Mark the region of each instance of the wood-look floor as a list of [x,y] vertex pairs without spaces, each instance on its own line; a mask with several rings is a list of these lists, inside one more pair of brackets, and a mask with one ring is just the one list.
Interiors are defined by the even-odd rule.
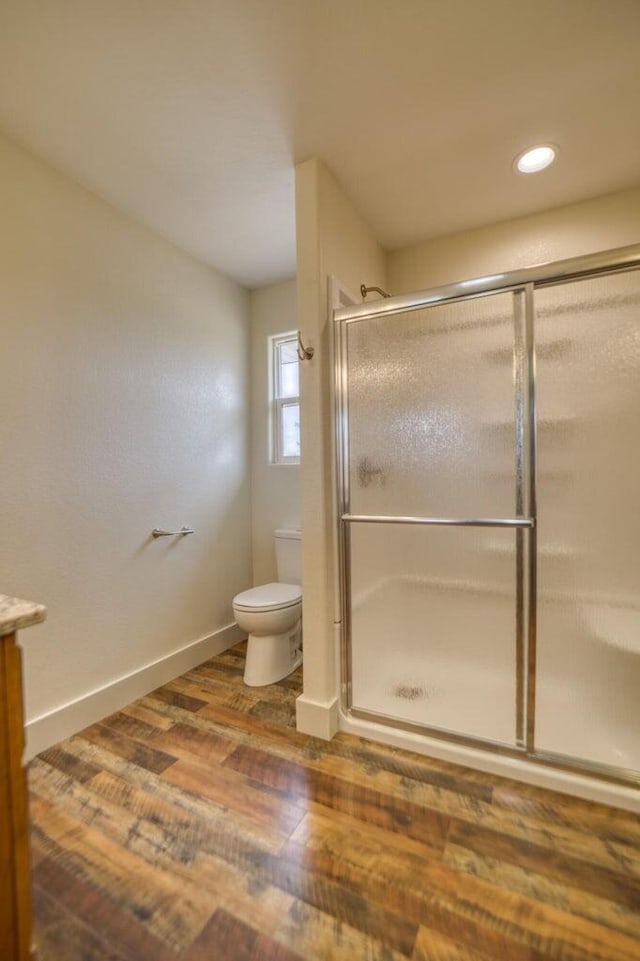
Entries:
[[37,757],[30,766],[35,928],[40,961],[399,961],[638,961],[640,957],[640,817],[343,735],[327,744],[294,731],[294,702],[301,685],[299,673],[269,688],[251,689],[243,685],[244,648],[241,644]]

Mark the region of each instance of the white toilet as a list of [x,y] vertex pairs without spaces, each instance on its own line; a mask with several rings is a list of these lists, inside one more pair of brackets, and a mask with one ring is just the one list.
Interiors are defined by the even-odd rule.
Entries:
[[285,677],[298,667],[302,661],[302,634],[301,627],[302,605],[301,574],[301,532],[297,530],[276,530],[274,534],[278,582],[262,585],[240,593],[233,598],[233,609],[237,625],[248,633],[248,641],[244,680],[248,686],[261,686],[271,684]]

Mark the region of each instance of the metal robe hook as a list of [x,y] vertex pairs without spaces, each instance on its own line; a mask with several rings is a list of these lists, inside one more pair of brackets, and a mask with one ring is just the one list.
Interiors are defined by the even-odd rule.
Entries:
[[312,358],[315,352],[315,348],[311,347],[305,347],[302,342],[301,336],[301,332],[299,330],[297,333],[297,354],[300,361],[308,360]]

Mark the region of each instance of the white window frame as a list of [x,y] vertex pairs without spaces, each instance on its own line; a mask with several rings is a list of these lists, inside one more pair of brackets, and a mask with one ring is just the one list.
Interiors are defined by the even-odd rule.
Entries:
[[283,408],[290,406],[300,405],[300,396],[280,397],[280,380],[279,345],[293,340],[297,347],[297,331],[289,331],[269,337],[270,379],[269,377],[270,391],[271,423],[271,463],[275,465],[300,465],[300,456],[283,456],[281,446]]

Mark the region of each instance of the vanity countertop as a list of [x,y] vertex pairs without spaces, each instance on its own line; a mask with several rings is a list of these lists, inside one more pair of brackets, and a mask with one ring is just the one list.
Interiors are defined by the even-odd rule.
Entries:
[[20,629],[42,622],[46,617],[46,607],[37,603],[0,594],[0,636],[13,633]]

